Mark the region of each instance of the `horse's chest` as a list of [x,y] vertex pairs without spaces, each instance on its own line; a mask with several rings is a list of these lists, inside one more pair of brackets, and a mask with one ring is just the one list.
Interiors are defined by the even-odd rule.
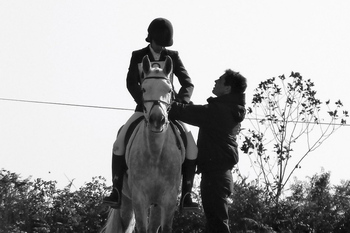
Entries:
[[150,154],[144,153],[145,154],[140,154],[131,158],[130,165],[132,169],[129,169],[132,171],[132,175],[135,181],[140,183],[144,182],[152,184],[161,183],[171,183],[176,182],[180,173],[181,167],[181,163],[175,161],[171,161],[167,156],[162,155],[154,156],[154,154]]

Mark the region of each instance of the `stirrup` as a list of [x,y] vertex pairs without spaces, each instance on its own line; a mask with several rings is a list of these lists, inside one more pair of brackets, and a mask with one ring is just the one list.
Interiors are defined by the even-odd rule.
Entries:
[[[198,195],[193,192],[188,192],[181,198],[180,207],[179,209],[181,213],[187,212],[191,212],[200,213],[201,211],[201,210],[198,203],[193,202],[191,202],[197,205],[197,207],[184,207],[184,201],[187,195],[190,195],[192,193],[196,195]],[[192,198],[190,198],[191,200],[192,201]]]
[[118,202],[110,200],[105,200],[108,198],[110,198],[110,195],[109,197],[105,197],[103,200],[102,205],[106,205],[110,207],[111,208],[116,209],[120,209],[121,207],[121,196],[118,190],[119,189],[113,188],[116,193],[118,196]]

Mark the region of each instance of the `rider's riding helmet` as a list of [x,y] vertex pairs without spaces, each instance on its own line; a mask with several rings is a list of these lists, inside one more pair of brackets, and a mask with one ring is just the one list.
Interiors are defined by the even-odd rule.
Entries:
[[152,38],[158,45],[165,47],[172,46],[173,44],[173,29],[172,25],[170,21],[164,18],[155,18],[150,24],[148,28],[148,35],[146,39],[147,42],[152,42]]

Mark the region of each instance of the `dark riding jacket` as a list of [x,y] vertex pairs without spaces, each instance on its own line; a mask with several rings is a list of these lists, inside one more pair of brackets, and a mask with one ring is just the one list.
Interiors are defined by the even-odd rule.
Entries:
[[236,138],[240,124],[244,119],[246,111],[244,106],[245,104],[245,94],[227,94],[222,96],[208,99],[208,104],[204,105],[188,105],[174,102],[170,111],[170,116],[173,118],[178,119],[186,123],[199,127],[199,132],[197,141],[198,151],[197,166],[198,164],[198,171],[203,173],[208,172],[223,171],[234,168],[232,167],[237,164],[239,159]]
[[[139,66],[142,62],[143,56],[148,55],[151,62],[155,61],[149,46],[142,49],[132,52],[132,56],[130,62],[126,83],[127,83],[127,88],[137,104],[136,111],[142,111],[142,99],[141,80]],[[192,95],[194,87],[186,69],[185,68],[179,56],[178,52],[173,50],[163,49],[159,61],[164,61],[167,55],[171,57],[173,61],[173,72],[177,77],[181,86],[180,90],[175,94],[175,98],[180,102],[185,103],[190,103],[190,99]]]

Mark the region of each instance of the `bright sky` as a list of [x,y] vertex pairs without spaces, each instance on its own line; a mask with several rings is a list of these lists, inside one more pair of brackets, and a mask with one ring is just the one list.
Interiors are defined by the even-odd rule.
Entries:
[[[147,26],[156,17],[167,17],[174,25],[174,44],[170,49],[178,50],[181,58],[194,82],[195,90],[192,99],[194,103],[204,104],[211,93],[214,82],[228,67],[238,71],[248,78],[247,103],[251,102],[252,92],[262,80],[284,74],[289,75],[291,71],[298,71],[306,78],[314,81],[320,100],[342,100],[346,108],[350,109],[348,90],[350,83],[350,30],[350,2],[346,0],[281,1],[261,0],[242,1],[232,0],[208,1],[152,1],[42,0],[1,0],[0,8],[0,98],[133,109],[135,104],[126,88],[125,79],[132,51],[146,46]],[[48,180],[57,180],[60,186],[68,185],[68,180],[75,179],[74,184],[78,187],[95,176],[101,175],[111,182],[111,149],[117,130],[131,115],[133,111],[16,102],[0,100],[0,167],[20,174],[24,179],[30,175]],[[348,152],[345,146],[348,142],[350,127],[343,127],[327,140],[325,144],[306,159],[296,174],[301,180],[322,170],[331,171],[333,183],[339,183],[341,179],[350,179]],[[239,167],[243,174],[253,176],[248,158],[241,153]],[[192,128],[196,138],[197,129]]]

